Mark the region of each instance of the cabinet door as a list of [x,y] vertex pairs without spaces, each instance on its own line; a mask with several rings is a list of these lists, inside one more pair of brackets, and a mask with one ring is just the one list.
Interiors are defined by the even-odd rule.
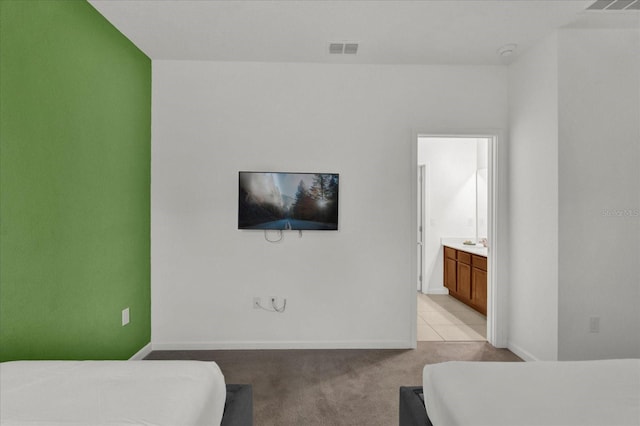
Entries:
[[473,267],[472,270],[471,299],[472,304],[481,312],[486,315],[487,309],[487,272],[481,269]]
[[469,301],[471,298],[471,266],[460,262],[457,262],[457,292],[460,297],[465,301]]
[[457,263],[456,260],[449,258],[445,258],[444,263],[444,285],[452,292],[457,292],[456,279],[456,267]]

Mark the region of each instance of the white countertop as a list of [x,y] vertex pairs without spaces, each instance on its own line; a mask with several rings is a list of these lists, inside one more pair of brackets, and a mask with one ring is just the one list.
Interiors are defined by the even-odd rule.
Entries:
[[458,250],[464,251],[473,254],[481,256],[487,257],[488,253],[487,247],[482,246],[466,245],[461,242],[465,240],[460,241],[456,241],[457,239],[445,239],[441,239],[442,245]]

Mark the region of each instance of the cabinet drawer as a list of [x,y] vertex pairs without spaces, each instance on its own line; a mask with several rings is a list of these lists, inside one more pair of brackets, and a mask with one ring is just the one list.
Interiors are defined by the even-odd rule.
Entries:
[[445,258],[456,259],[456,250],[448,247],[444,247],[444,254]]
[[472,265],[477,268],[481,269],[485,271],[487,270],[487,258],[482,256],[472,255]]
[[465,252],[459,251],[457,253],[457,260],[460,262],[471,265],[471,254]]

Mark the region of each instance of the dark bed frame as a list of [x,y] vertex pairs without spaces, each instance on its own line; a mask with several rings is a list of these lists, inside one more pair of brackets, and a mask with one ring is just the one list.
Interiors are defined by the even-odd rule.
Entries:
[[423,389],[422,387],[406,387],[400,387],[399,400],[399,426],[433,426],[428,416],[424,402]]
[[253,410],[252,387],[250,384],[226,384],[226,398],[223,416],[220,426],[253,426]]

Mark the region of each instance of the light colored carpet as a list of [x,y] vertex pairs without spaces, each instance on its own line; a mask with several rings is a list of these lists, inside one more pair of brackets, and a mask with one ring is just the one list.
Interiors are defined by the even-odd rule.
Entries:
[[414,350],[249,350],[189,351],[154,351],[145,359],[169,359],[212,360],[218,363],[228,383],[253,384],[254,424],[258,426],[340,426],[354,425],[389,426],[398,424],[399,386],[421,386],[423,365],[453,360],[484,361],[522,361],[508,350],[494,348],[486,342],[418,342],[418,348]]

